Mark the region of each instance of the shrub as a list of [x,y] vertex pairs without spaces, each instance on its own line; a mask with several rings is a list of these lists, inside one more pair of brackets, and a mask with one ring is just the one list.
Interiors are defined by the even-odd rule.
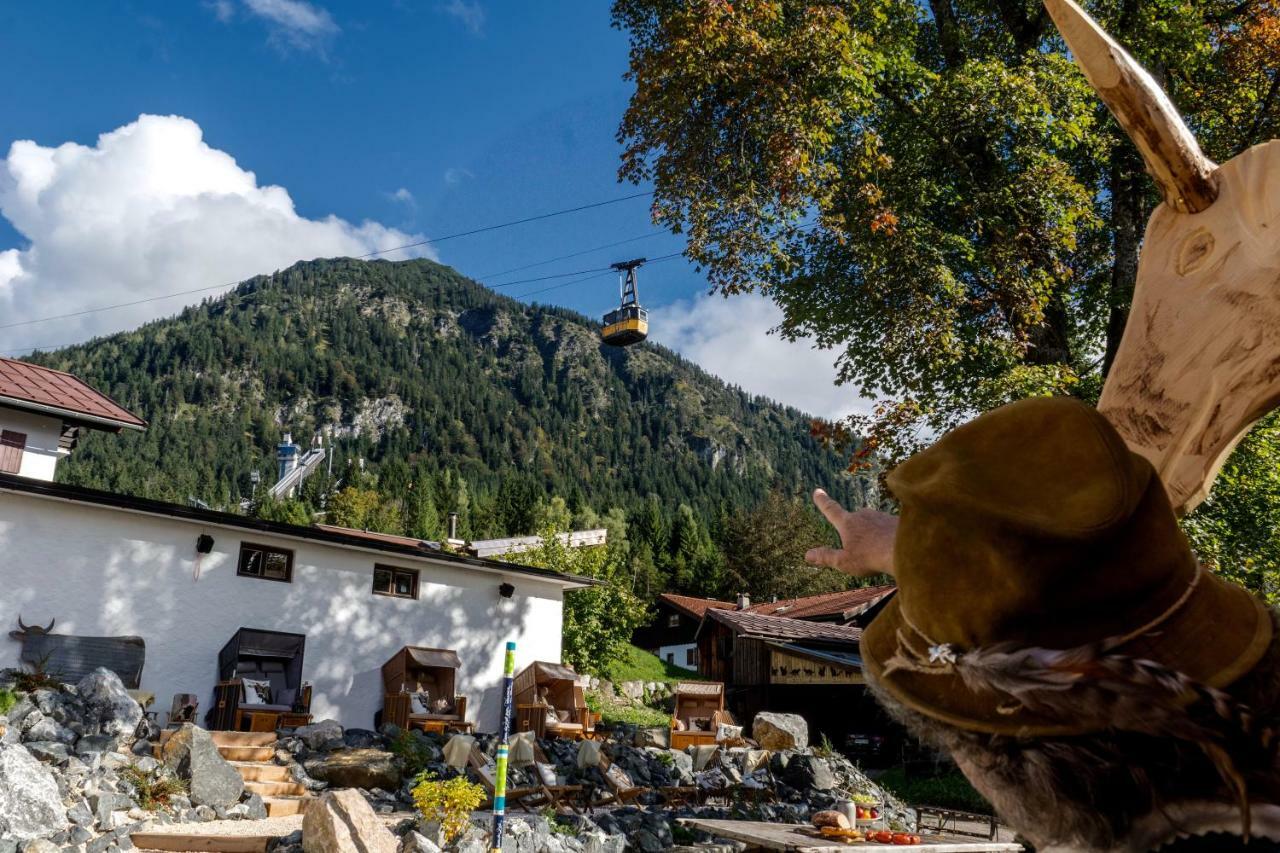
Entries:
[[423,774],[411,793],[416,807],[425,820],[440,823],[445,842],[450,842],[462,834],[467,828],[471,814],[487,798],[482,786],[471,783],[461,776],[445,781]]
[[18,703],[18,696],[16,692],[7,688],[0,688],[0,715],[6,714]]
[[142,808],[149,811],[154,811],[168,804],[171,797],[186,794],[187,790],[186,784],[180,779],[168,772],[163,772],[153,776],[135,766],[130,765],[123,768],[119,773],[134,790],[137,801]]
[[432,758],[432,752],[426,742],[409,730],[402,730],[399,735],[390,745],[390,751],[399,757],[402,763],[404,776],[411,777],[417,777],[424,772],[428,763]]

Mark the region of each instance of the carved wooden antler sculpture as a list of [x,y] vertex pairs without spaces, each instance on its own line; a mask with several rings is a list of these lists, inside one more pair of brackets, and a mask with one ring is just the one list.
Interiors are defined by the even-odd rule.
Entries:
[[1256,420],[1280,403],[1280,187],[1280,140],[1260,144],[1219,166],[1207,158],[1159,85],[1072,0],[1044,0],[1046,7],[1090,83],[1137,146],[1165,198],[1150,218],[1142,247],[1133,302],[1125,332],[1098,406],[1134,450],[1149,459],[1162,477],[1177,512],[1188,512],[1204,499],[1229,452]]

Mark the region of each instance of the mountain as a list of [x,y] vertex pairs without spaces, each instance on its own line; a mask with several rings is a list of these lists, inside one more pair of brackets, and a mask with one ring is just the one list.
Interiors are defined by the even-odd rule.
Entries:
[[[429,260],[392,262],[341,259],[306,262],[243,283],[226,295],[132,331],[32,357],[37,362],[75,373],[150,421],[145,434],[89,434],[59,472],[64,481],[173,501],[197,500],[230,509],[251,492],[250,471],[274,483],[274,447],[287,430],[304,447],[318,430],[328,430],[336,440],[335,478],[355,481],[362,464],[383,490],[410,489],[416,476],[464,478],[473,506],[497,499],[513,482],[539,497],[558,494],[575,506],[638,508],[651,495],[672,512],[683,502],[707,520],[729,507],[758,504],[771,489],[797,495],[819,485],[846,502],[862,504],[868,483],[845,473],[842,459],[810,438],[808,416],[725,384],[669,350],[649,344],[618,350],[600,344],[596,322],[564,309],[520,304]],[[472,535],[526,532],[494,529],[500,519],[491,513]]]

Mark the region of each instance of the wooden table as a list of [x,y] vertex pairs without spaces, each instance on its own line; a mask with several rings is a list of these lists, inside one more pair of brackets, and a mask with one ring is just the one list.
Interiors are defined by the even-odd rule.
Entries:
[[684,818],[679,822],[690,828],[704,831],[719,837],[742,842],[748,845],[748,850],[757,849],[814,853],[847,853],[851,851],[922,851],[926,853],[1016,853],[1025,849],[1019,844],[1006,842],[965,840],[950,836],[940,835],[926,836],[920,845],[899,845],[864,842],[842,843],[814,837],[801,831],[806,826],[751,821],[715,820]]

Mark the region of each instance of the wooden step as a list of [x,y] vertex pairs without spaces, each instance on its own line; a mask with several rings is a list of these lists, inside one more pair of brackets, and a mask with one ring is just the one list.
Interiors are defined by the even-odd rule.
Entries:
[[246,782],[288,782],[293,781],[289,773],[289,768],[281,765],[232,761],[232,765]]
[[219,746],[218,750],[221,756],[229,761],[240,762],[274,762],[275,748],[268,746]]
[[304,797],[275,796],[262,798],[269,817],[280,817],[305,813],[307,805],[315,799],[309,796]]
[[219,746],[264,747],[272,746],[277,742],[277,738],[274,732],[248,732],[226,731],[211,731],[210,734],[215,744]]
[[264,797],[273,796],[305,796],[308,792],[305,786],[293,781],[245,781],[245,789]]
[[188,853],[195,851],[213,851],[217,853],[265,853],[276,836],[243,836],[206,834],[202,835],[177,834],[157,832],[140,832],[132,834],[131,839],[135,847],[145,850],[172,851],[181,851]]

